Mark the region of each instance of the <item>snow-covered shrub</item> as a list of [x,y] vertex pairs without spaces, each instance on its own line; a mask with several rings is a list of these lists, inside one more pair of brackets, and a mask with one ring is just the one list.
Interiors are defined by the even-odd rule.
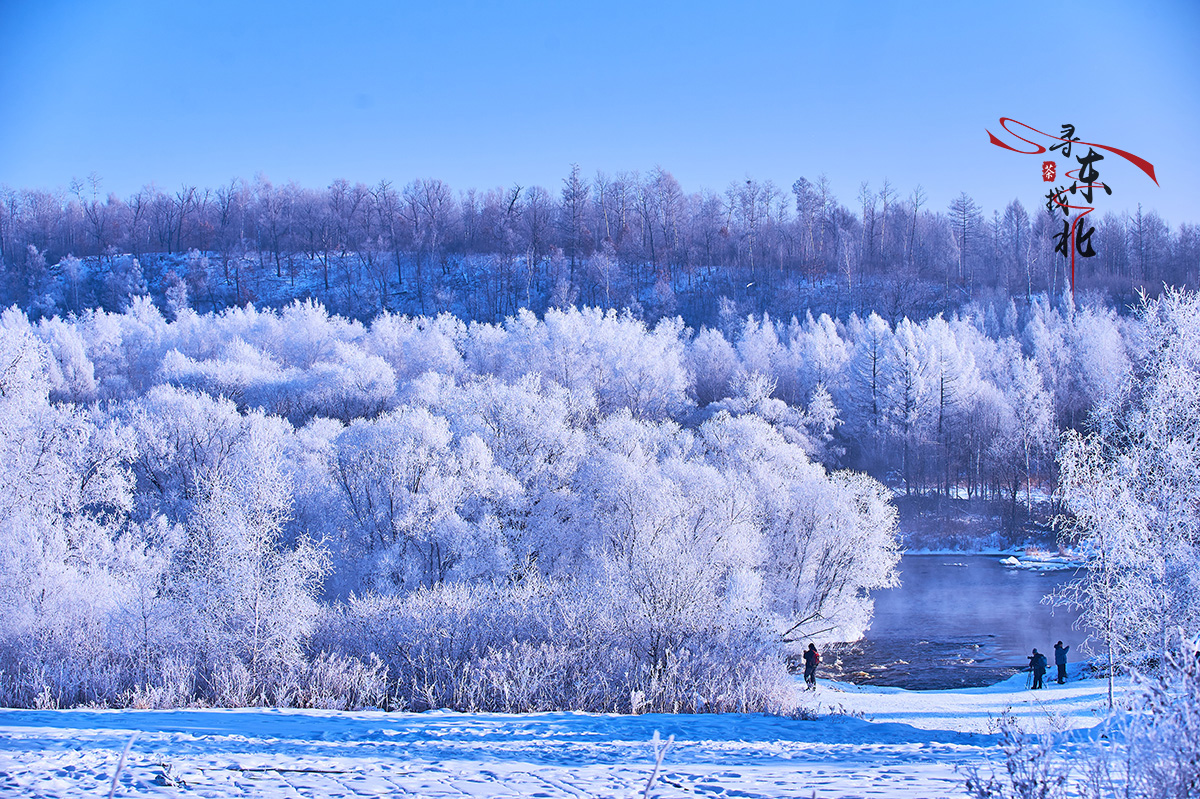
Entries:
[[1048,736],[1039,736],[1022,729],[1015,717],[1005,712],[999,721],[1000,746],[1005,756],[1005,774],[985,776],[977,769],[969,769],[965,787],[971,799],[1055,799],[1068,796],[1070,765],[1056,752],[1053,740]]
[[313,646],[358,657],[380,656],[387,667],[393,703],[408,710],[451,708],[466,711],[528,712],[563,709],[603,712],[721,712],[778,711],[791,706],[793,687],[782,660],[761,648],[747,648],[710,640],[662,652],[653,657],[630,647],[620,632],[606,627],[608,613],[597,607],[602,599],[566,583],[549,583],[530,576],[518,583],[444,584],[403,595],[355,597],[332,611],[313,640]]
[[1200,796],[1200,636],[1190,640],[1176,637],[1176,645],[1168,651],[1166,665],[1158,674],[1140,683],[1125,734],[1126,757],[1123,766],[1127,795],[1136,799],[1173,799]]
[[287,702],[280,703],[299,707],[338,710],[351,710],[375,707],[382,708],[388,704],[388,693],[386,670],[378,656],[372,653],[366,660],[328,652],[319,654],[294,675],[295,683]]
[[168,655],[157,661],[154,674],[144,670],[141,680],[114,701],[108,701],[119,707],[128,707],[140,709],[166,709],[184,707],[195,704],[199,695],[196,684],[197,672],[189,658]]
[[555,635],[569,640],[583,624],[581,608],[554,600],[553,594],[563,589],[530,578],[517,584],[443,583],[404,594],[355,596],[330,611],[313,640],[314,647],[362,658],[378,655],[388,669],[394,701],[401,707],[418,710],[446,707],[468,710],[543,710],[568,707],[591,708],[604,702],[605,691],[595,692],[591,687],[600,674],[594,669],[584,669],[586,651],[567,658],[555,645]]

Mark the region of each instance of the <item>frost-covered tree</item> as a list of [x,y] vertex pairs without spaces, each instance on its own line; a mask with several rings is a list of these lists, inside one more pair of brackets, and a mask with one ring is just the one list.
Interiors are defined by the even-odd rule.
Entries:
[[236,664],[260,682],[269,670],[295,665],[317,610],[315,595],[325,564],[321,550],[303,539],[286,547],[282,535],[292,510],[291,480],[284,460],[290,428],[284,420],[257,412],[240,414],[232,402],[169,387],[158,387],[132,408],[130,421],[138,437],[138,453],[134,466],[142,487],[138,515],[148,519],[162,514],[170,523],[152,543],[170,558],[163,591],[180,607],[179,621],[197,658],[211,674]]
[[714,401],[730,396],[734,379],[741,366],[738,356],[732,344],[717,330],[706,328],[698,333],[688,348],[688,369],[692,376],[695,396],[699,405],[704,406]]
[[[923,324],[924,339],[929,350],[928,369],[934,418],[932,422],[935,437],[939,450],[940,472],[935,479],[944,493],[949,494],[951,489],[951,472],[956,440],[966,432],[965,425],[969,410],[978,393],[979,378],[970,349],[962,345],[962,331],[954,329],[940,315]],[[965,327],[966,332],[973,331],[971,327]]]
[[758,416],[719,414],[700,428],[709,460],[752,490],[757,502],[765,554],[761,570],[767,604],[785,640],[818,637],[853,640],[860,636],[871,616],[870,590],[891,586],[898,555],[895,534],[896,511],[887,500],[884,487],[868,477],[837,473],[829,477],[821,466],[811,462],[800,447],[788,442],[780,433]]
[[1162,662],[1172,630],[1180,627],[1189,638],[1200,631],[1200,514],[1194,498],[1200,495],[1200,296],[1172,290],[1155,300],[1145,300],[1138,315],[1144,328],[1131,382],[1112,423],[1102,425],[1092,434],[1066,433],[1060,457],[1062,494],[1092,567],[1076,588],[1090,623],[1100,631],[1112,662],[1149,653]]
[[190,308],[187,283],[174,270],[170,270],[164,279],[164,292],[168,313],[172,319],[176,318],[184,311]]
[[900,466],[906,492],[911,493],[923,479],[921,464],[921,443],[929,439],[937,414],[937,385],[933,374],[929,348],[923,330],[916,324],[904,319],[895,329],[888,352],[887,382],[884,390],[887,425],[890,439],[899,445],[901,457]]
[[560,577],[569,574],[583,559],[588,541],[577,536],[570,520],[577,515],[575,486],[577,469],[592,449],[587,433],[597,411],[591,394],[579,395],[531,373],[511,384],[489,377],[459,389],[443,385],[430,392],[429,406],[447,418],[457,437],[476,436],[485,443],[495,461],[496,494],[488,500],[500,530],[496,544],[513,576],[519,577],[533,570]]
[[352,524],[344,556],[352,561],[362,559],[364,585],[376,591],[394,592],[441,583],[457,573],[467,577],[482,573],[503,573],[505,565],[496,563],[504,554],[497,545],[498,523],[487,504],[477,501],[501,489],[502,477],[495,468],[491,452],[479,437],[471,434],[455,440],[447,420],[421,408],[403,407],[374,420],[356,420],[338,437],[334,476]]
[[848,329],[852,345],[844,387],[833,395],[844,410],[849,435],[857,444],[861,451],[860,460],[867,463],[878,462],[886,429],[886,405],[885,388],[889,383],[887,371],[890,362],[887,356],[892,331],[886,321],[873,312],[864,320],[855,315],[851,316]]
[[727,475],[687,457],[691,435],[669,424],[661,426],[638,421],[625,411],[602,422],[598,431],[601,445],[578,474],[580,529],[595,551],[591,573],[595,575],[613,629],[652,663],[662,663],[670,651],[704,645],[702,637],[712,643],[736,633],[753,637],[759,628],[745,620],[762,607],[755,570],[761,548],[749,498]]
[[[795,392],[786,399],[793,404],[801,404],[810,402],[817,387],[822,386],[827,391],[837,390],[842,382],[850,355],[850,345],[843,337],[837,325],[829,315],[823,314],[816,318],[810,312],[802,323],[789,325],[789,349],[793,354],[791,361],[795,364],[797,386]],[[784,363],[785,368],[791,364]]]
[[49,403],[48,353],[33,334],[24,315],[11,310],[0,316],[0,607],[0,658],[3,662],[0,693],[6,703],[59,705],[108,697],[121,657],[134,655],[120,648],[121,626],[118,610],[123,590],[143,572],[138,555],[123,531],[133,503],[133,484],[128,467],[132,452],[130,436],[98,413]]
[[988,360],[991,383],[1002,388],[996,406],[1002,420],[993,433],[988,451],[999,473],[1007,482],[1014,515],[1019,491],[1023,483],[1026,489],[1026,506],[1030,505],[1033,480],[1037,474],[1044,473],[1041,463],[1054,453],[1055,438],[1052,400],[1033,361],[1023,356],[1012,339],[996,349]]

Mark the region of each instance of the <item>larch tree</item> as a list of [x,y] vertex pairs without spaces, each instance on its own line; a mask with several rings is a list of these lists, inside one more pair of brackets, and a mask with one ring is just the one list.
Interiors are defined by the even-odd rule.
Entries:
[[[969,287],[973,284],[973,272],[974,262],[973,253],[982,220],[980,208],[970,196],[963,192],[949,205],[949,218],[953,231],[957,265],[957,281]],[[947,285],[951,282],[947,278]]]
[[560,227],[563,234],[566,252],[570,260],[570,282],[576,281],[576,270],[583,246],[585,218],[588,208],[590,186],[581,177],[579,165],[573,162],[569,176],[563,180],[562,203],[560,214]]
[[889,382],[888,367],[888,349],[892,331],[886,321],[873,312],[864,320],[852,314],[848,328],[852,344],[845,383],[834,395],[845,412],[848,433],[859,445],[861,458],[867,463],[877,463],[881,456],[883,441],[886,430],[886,388]]

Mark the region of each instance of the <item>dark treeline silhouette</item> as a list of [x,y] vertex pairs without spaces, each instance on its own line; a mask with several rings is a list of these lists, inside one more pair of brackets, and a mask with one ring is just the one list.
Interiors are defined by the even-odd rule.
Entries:
[[[743,314],[767,312],[785,318],[808,307],[838,317],[875,310],[891,321],[949,311],[975,299],[1061,295],[1069,279],[1069,263],[1052,251],[1060,223],[1039,206],[1030,211],[1017,199],[989,216],[964,192],[944,210],[929,207],[921,186],[904,193],[886,180],[877,189],[864,182],[850,207],[835,197],[826,178],[799,179],[789,188],[750,179],[733,183],[721,193],[705,190],[688,194],[665,168],[585,177],[575,165],[554,192],[535,185],[457,192],[437,178],[369,185],[338,180],[323,189],[236,180],[212,190],[186,185],[172,192],[149,186],[127,198],[104,194],[96,175],[64,192],[0,189],[0,253],[3,299],[40,316],[98,306],[118,311],[132,294],[151,293],[167,306],[184,302],[206,311],[252,302],[280,307],[291,299],[313,297],[339,313],[365,319],[383,311],[424,314],[451,311],[464,318],[497,321],[525,307],[539,312],[554,306],[628,307],[648,319],[680,314],[689,324],[716,323],[723,309]],[[1079,260],[1075,290],[1099,292],[1119,307],[1130,304],[1139,288],[1155,293],[1164,285],[1195,286],[1200,268],[1200,237],[1193,223],[1171,228],[1157,213],[1139,208],[1132,214],[1109,213],[1095,220],[1095,257]]]

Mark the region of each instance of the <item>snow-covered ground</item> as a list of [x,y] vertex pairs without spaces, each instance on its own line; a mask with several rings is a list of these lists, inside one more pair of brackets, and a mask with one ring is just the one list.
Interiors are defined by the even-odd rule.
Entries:
[[938,691],[915,691],[878,686],[858,686],[844,683],[826,684],[824,689],[804,696],[802,701],[818,713],[845,713],[859,715],[878,724],[898,723],[924,730],[994,734],[1001,714],[1007,712],[1020,720],[1023,727],[1030,730],[1055,732],[1092,727],[1107,718],[1107,684],[1104,680],[1078,679],[1078,666],[1073,664],[1069,669],[1072,679],[1062,686],[1053,682],[1054,668],[1046,675],[1047,686],[1041,691],[1027,690],[1027,673],[1020,673],[994,686]]
[[622,716],[563,713],[524,715],[273,710],[65,711],[0,710],[0,792],[1,796],[104,797],[124,745],[137,734],[117,787],[116,796],[283,797],[310,796],[537,797],[641,797],[653,768],[652,735],[676,737],[650,795],[658,797],[916,797],[963,796],[964,766],[1002,763],[994,722],[1005,709],[1017,714],[1032,728],[1067,732],[1065,748],[1082,743],[1104,714],[1105,682],[1081,680],[1031,693],[1020,675],[994,687],[925,693],[824,682],[801,700],[814,710],[839,712],[810,721],[757,715],[658,715]]

